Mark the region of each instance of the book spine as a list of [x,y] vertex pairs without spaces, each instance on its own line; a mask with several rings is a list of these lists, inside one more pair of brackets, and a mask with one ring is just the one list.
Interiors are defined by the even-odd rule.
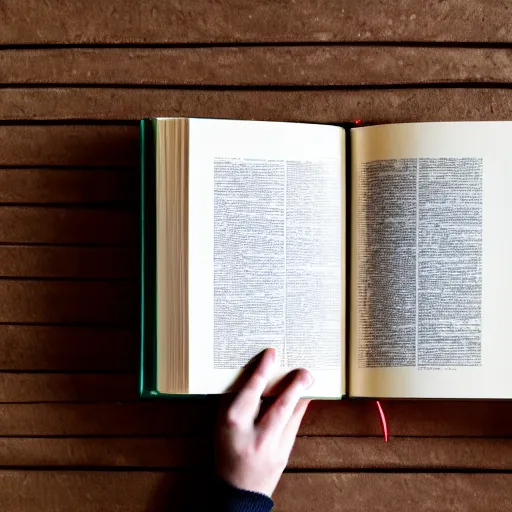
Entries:
[[140,228],[141,238],[141,347],[140,374],[140,395],[144,397],[155,396],[156,392],[156,324],[157,320],[156,313],[156,169],[155,126],[153,120],[145,119],[140,122],[141,180],[141,224]]

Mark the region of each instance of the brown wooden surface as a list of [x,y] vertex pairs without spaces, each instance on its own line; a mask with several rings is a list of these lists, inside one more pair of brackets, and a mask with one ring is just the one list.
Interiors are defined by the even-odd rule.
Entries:
[[[438,510],[487,512],[491,510],[510,510],[512,503],[510,492],[512,475],[504,473],[493,474],[425,473],[324,472],[320,473],[288,473],[284,475],[275,495],[276,510],[288,512],[308,512],[319,509],[340,512],[357,512],[368,510],[383,512],[390,510],[390,504],[394,512],[424,512]],[[89,512],[104,510],[119,512],[169,510],[179,510],[198,494],[197,488],[202,482],[201,474],[190,472],[162,471],[114,471],[68,471],[60,469],[42,470],[7,469],[0,471],[0,496],[4,511],[35,510],[46,512],[58,510],[79,510]]]
[[507,0],[465,0],[427,1],[406,0],[376,3],[371,0],[296,0],[292,2],[265,0],[254,2],[243,0],[218,0],[213,3],[202,0],[195,2],[184,0],[162,1],[110,0],[105,4],[99,0],[80,2],[73,0],[24,0],[3,0],[0,30],[0,42],[7,45],[34,44],[207,43],[276,42],[335,42],[356,41],[405,42],[409,41],[426,42],[511,42],[510,19],[510,6]]
[[[361,118],[369,123],[406,122],[416,119],[427,121],[480,120],[509,120],[512,109],[512,88],[494,88],[458,87],[366,89],[353,88],[303,89],[278,88],[254,90],[246,88],[236,89],[117,88],[73,87],[7,88],[2,91],[0,102],[0,116],[13,122],[23,121],[28,116],[35,120],[51,123],[55,120],[65,120],[70,127],[78,117],[96,123],[103,119],[118,123],[121,118],[132,121],[130,125],[101,127],[105,136],[97,135],[97,124],[73,126],[77,136],[65,135],[63,148],[44,148],[49,154],[44,156],[50,161],[66,164],[79,160],[84,165],[100,164],[106,161],[120,165],[135,164],[134,153],[137,147],[138,126],[134,122],[141,116],[188,116],[331,123],[335,124]],[[33,145],[26,156],[17,156],[28,160],[46,142],[52,132],[60,134],[65,131],[65,125],[17,126],[16,135],[22,137],[31,130],[35,131]],[[4,136],[10,137],[8,126],[0,126],[0,142]],[[78,143],[79,134],[87,137],[84,148]],[[7,160],[11,166],[20,162]],[[8,152],[3,158],[11,156]]]
[[[512,7],[507,0],[468,0],[376,2],[371,0],[297,0],[293,2],[233,0],[206,1],[164,0],[155,1],[0,0],[0,363],[0,503],[4,511],[156,511],[184,509],[187,496],[194,495],[211,463],[211,432],[216,410],[216,399],[141,403],[137,398],[139,271],[138,119],[152,114],[339,123],[360,118],[369,123],[456,120],[512,119]],[[510,510],[512,501],[512,402],[384,401],[392,438],[384,445],[374,403],[362,401],[313,403],[305,418],[288,467],[275,495],[276,511],[475,511]]]
[[237,86],[338,86],[461,83],[489,84],[500,83],[506,84],[512,81],[512,54],[508,49],[390,46],[348,45],[341,46],[328,45],[312,46],[250,46],[162,48],[156,53],[153,49],[141,48],[122,49],[118,48],[81,48],[27,49],[7,50],[0,54],[0,81],[6,84],[91,85],[103,84],[116,85]]
[[[465,470],[482,471],[510,471],[512,467],[512,447],[509,438],[484,439],[478,438],[471,440],[448,438],[431,438],[428,445],[423,438],[395,438],[392,444],[385,445],[380,438],[354,437],[314,437],[298,437],[288,467],[294,470],[305,468],[334,471],[363,470],[427,471],[432,470],[455,471]],[[20,466],[89,468],[94,467],[106,469],[118,468],[131,469],[183,469],[187,468],[206,469],[211,451],[211,443],[208,437],[192,436],[188,437],[80,437],[51,437],[0,438],[0,465],[7,467]]]

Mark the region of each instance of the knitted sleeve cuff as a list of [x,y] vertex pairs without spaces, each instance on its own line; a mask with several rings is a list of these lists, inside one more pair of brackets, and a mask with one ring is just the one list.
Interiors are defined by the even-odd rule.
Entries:
[[214,485],[214,493],[215,497],[213,510],[225,512],[270,512],[273,507],[273,500],[266,495],[260,493],[239,489],[218,478]]

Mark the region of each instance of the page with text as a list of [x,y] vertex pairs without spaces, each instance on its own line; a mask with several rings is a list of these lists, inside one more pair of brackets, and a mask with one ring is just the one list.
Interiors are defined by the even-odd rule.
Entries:
[[305,367],[314,375],[315,383],[307,395],[332,397],[341,396],[344,332],[344,293],[342,279],[342,203],[344,167],[343,153],[344,131],[338,127],[298,124],[212,120],[190,120],[189,207],[189,268],[190,392],[222,392],[228,388],[244,366],[257,354],[267,347],[276,347],[279,364],[276,380],[292,369]]
[[512,355],[511,331],[508,320],[512,303],[512,234],[509,225],[512,220],[512,149],[509,142],[512,132],[512,123],[424,123],[368,127],[353,130],[352,201],[351,370],[350,394],[356,396],[461,398],[511,398],[512,392],[509,362]]

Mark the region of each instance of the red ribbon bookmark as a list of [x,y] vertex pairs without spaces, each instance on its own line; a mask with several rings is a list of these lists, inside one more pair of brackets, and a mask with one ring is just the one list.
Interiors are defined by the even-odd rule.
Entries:
[[376,403],[378,410],[382,429],[384,438],[384,442],[388,443],[388,427],[386,417],[382,407],[380,401],[377,400]]

